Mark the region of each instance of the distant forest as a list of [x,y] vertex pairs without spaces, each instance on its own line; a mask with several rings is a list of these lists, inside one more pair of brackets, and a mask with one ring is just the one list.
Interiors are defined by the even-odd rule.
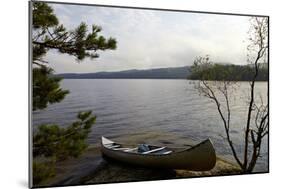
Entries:
[[[198,80],[202,79],[209,80],[216,80],[221,81],[219,80],[232,81],[249,81],[253,78],[254,72],[254,67],[250,65],[243,65],[223,64],[210,64],[206,65],[194,65],[190,67],[190,73],[187,78],[193,80]],[[268,65],[265,63],[263,63],[259,65],[259,70],[258,75],[256,80],[259,81],[268,81]]]
[[[202,79],[204,75],[208,74],[208,79],[213,80],[223,80],[244,81],[248,81],[252,78],[254,71],[252,66],[248,65],[219,64],[214,64],[201,66],[195,65],[191,66],[163,68],[143,70],[129,70],[113,72],[108,72],[86,73],[69,73],[59,74],[55,75],[66,79],[186,79],[197,80]],[[267,64],[261,64],[260,67],[258,76],[256,81],[268,81],[268,69]]]
[[190,73],[189,72],[189,68],[191,67],[183,66],[185,67],[180,67],[160,68],[155,69],[139,70],[130,70],[111,72],[107,72],[87,73],[70,73],[58,74],[57,76],[61,77],[65,79],[187,79],[187,77]]

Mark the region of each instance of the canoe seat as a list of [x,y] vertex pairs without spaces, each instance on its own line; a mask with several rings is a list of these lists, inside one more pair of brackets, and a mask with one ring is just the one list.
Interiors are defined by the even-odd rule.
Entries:
[[142,152],[142,154],[147,154],[159,151],[164,149],[167,147],[159,147],[161,148],[157,148],[149,151]]
[[138,147],[134,148],[130,148],[126,150],[123,151],[125,152],[131,152],[138,149]]
[[160,154],[165,154],[163,155],[168,154],[169,154],[173,151],[167,151]]
[[111,149],[117,148],[121,146],[122,145],[115,145],[109,144],[111,145],[104,145],[107,147]]
[[132,148],[111,148],[114,150],[118,150],[125,151],[130,149]]
[[130,152],[135,150],[138,148],[113,148],[113,150],[118,150],[116,151],[120,150],[118,151]]

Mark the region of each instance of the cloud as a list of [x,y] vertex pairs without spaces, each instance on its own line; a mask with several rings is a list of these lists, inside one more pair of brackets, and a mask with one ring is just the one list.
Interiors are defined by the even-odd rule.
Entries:
[[88,25],[95,24],[102,26],[103,30],[101,34],[107,37],[111,36],[117,39],[118,43],[118,48],[114,51],[108,51],[100,52],[100,58],[94,60],[86,59],[79,63],[76,62],[74,57],[60,54],[55,51],[51,51],[47,54],[46,58],[58,73],[112,71],[132,69],[145,69],[163,67],[174,67],[188,65],[192,64],[195,57],[209,54],[214,61],[225,62],[230,62],[243,65],[246,61],[246,44],[242,42],[246,39],[249,25],[248,21],[249,17],[224,15],[204,14],[180,12],[162,11],[100,7],[90,6],[79,6],[60,4],[51,4],[59,19],[67,28],[72,29],[84,20]]

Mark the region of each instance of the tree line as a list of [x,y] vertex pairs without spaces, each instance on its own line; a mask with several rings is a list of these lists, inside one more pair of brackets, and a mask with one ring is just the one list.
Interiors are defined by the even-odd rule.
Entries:
[[[224,80],[229,81],[251,81],[255,73],[255,67],[251,65],[243,65],[225,64],[221,64],[210,62],[206,62],[203,64],[199,64],[195,61],[193,65],[189,68],[190,74],[187,79],[196,80],[202,80],[200,79],[209,80],[213,80],[220,81]],[[268,67],[265,63],[261,63],[257,65],[259,70],[257,77],[256,76],[256,81],[268,81]]]

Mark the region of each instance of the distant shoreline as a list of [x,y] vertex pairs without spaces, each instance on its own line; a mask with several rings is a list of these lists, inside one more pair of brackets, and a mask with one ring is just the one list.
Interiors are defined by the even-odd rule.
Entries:
[[[190,79],[178,78],[62,78],[65,79],[91,79],[102,80],[100,79],[109,80],[113,80],[117,79],[124,80],[145,80],[143,79],[148,80],[188,80]],[[57,76],[60,77],[62,76]]]
[[[134,70],[136,69],[122,71],[110,72],[106,72],[84,73],[64,73],[56,74],[53,76],[57,77],[60,77],[64,79],[147,79],[154,80],[152,79],[165,80],[171,79],[176,80],[199,80],[200,76],[193,73],[192,74],[192,70],[190,66],[185,66],[181,67],[176,67],[162,68],[142,70]],[[236,70],[237,71],[232,74],[238,74],[238,76],[240,77],[228,77],[230,80],[234,78],[236,79],[231,81],[250,81],[250,77],[246,74],[246,77],[244,73],[244,75],[239,75],[243,70],[249,71],[247,67],[236,66],[234,70],[234,71]],[[257,79],[256,81],[268,81],[268,76],[267,78],[266,75]],[[218,81],[222,78],[218,77],[217,77],[213,79],[219,79],[216,81]],[[220,75],[220,71],[219,70],[218,75]],[[240,70],[238,69],[242,69],[242,71]]]
[[[65,80],[70,79],[84,80],[83,79],[101,80],[178,80],[195,81],[200,81],[198,80],[187,79],[181,78],[65,78],[61,77]],[[234,80],[237,82],[250,82],[250,80]],[[254,82],[268,82],[268,80],[257,80]],[[56,75],[54,75],[60,77],[62,76]],[[219,81],[221,80],[217,80],[215,81]]]

